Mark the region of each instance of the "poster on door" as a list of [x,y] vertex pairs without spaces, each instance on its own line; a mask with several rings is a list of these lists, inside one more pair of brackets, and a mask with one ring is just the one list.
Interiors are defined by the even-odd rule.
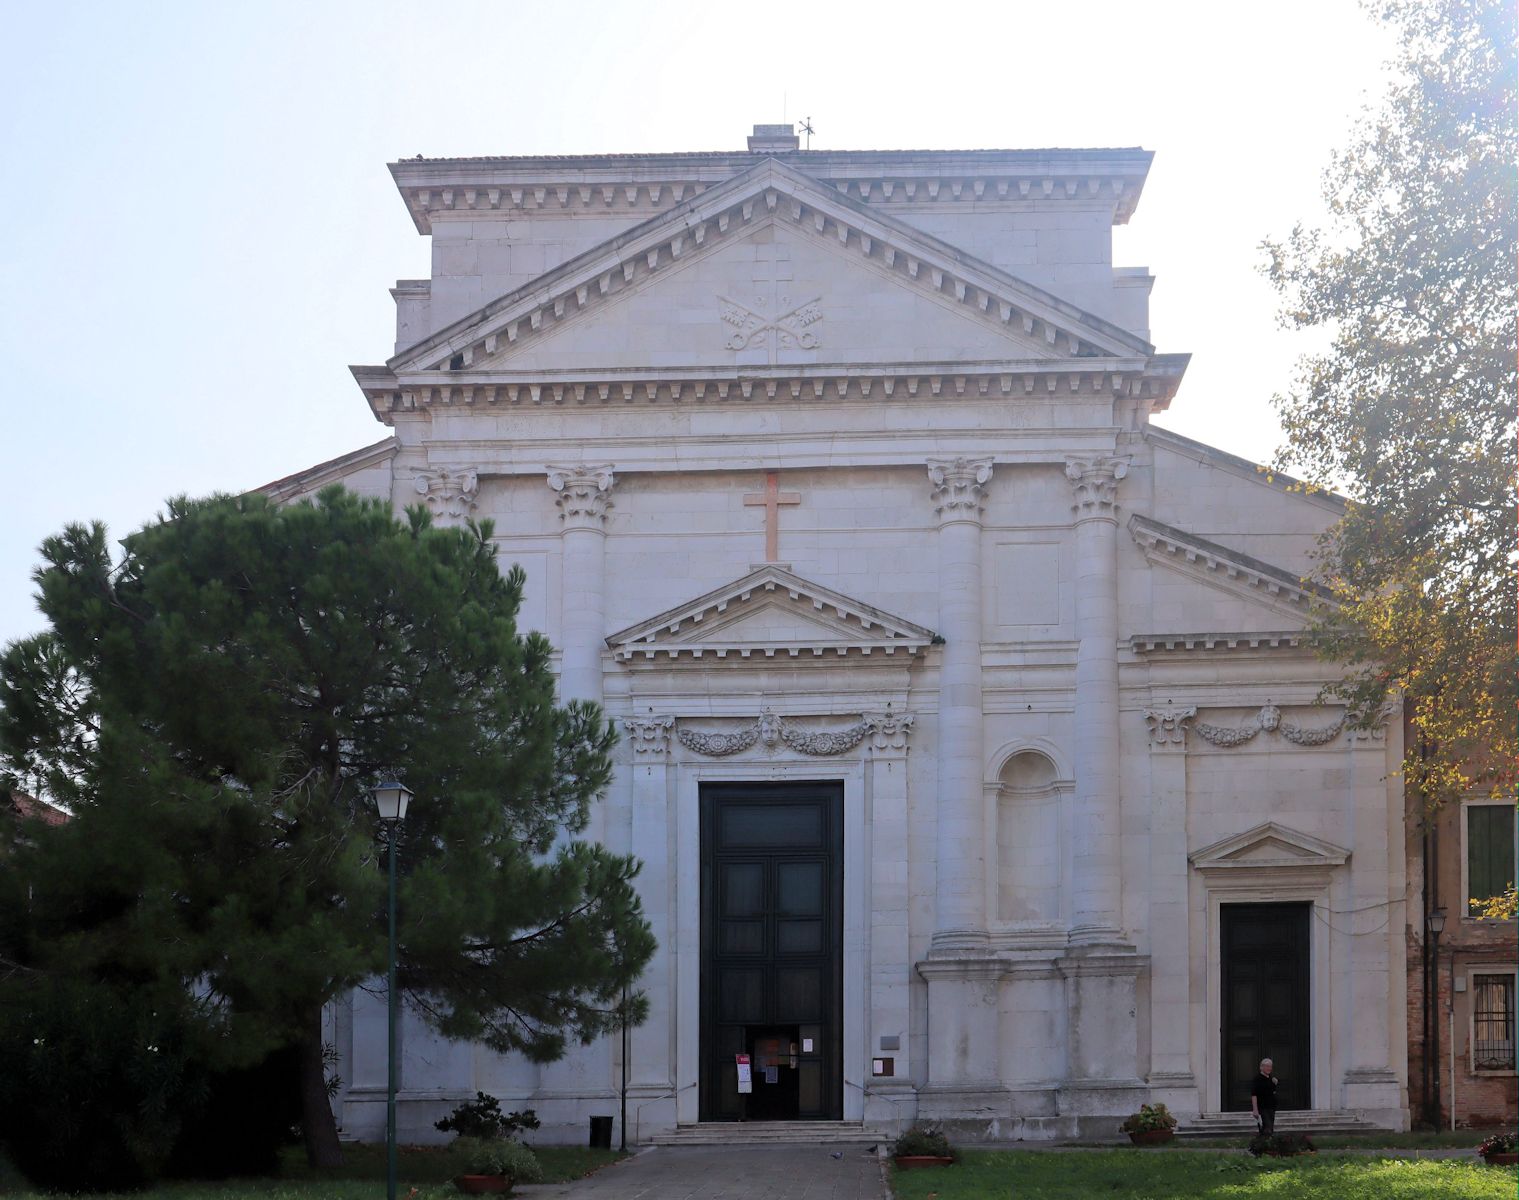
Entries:
[[752,1075],[749,1054],[740,1053],[735,1055],[737,1074],[737,1094],[752,1094]]

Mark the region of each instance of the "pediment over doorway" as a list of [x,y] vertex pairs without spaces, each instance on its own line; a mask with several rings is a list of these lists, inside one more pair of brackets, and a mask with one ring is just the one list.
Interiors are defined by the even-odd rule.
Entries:
[[1351,851],[1335,844],[1273,822],[1266,822],[1247,831],[1213,843],[1189,854],[1189,861],[1199,871],[1214,871],[1280,869],[1321,869],[1342,866],[1348,861]]
[[738,580],[614,634],[606,642],[620,662],[776,659],[835,661],[839,658],[904,658],[918,655],[937,638],[933,631],[795,575],[776,564],[766,564]]

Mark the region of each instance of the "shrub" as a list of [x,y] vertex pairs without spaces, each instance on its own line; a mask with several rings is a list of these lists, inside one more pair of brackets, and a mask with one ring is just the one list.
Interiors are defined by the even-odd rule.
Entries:
[[1164,1103],[1153,1105],[1144,1105],[1136,1112],[1127,1117],[1120,1127],[1120,1132],[1129,1133],[1174,1129],[1179,1122],[1169,1111]]
[[302,1118],[299,1084],[299,1049],[289,1047],[277,1050],[256,1066],[215,1072],[209,1078],[206,1100],[185,1115],[183,1128],[165,1173],[174,1177],[212,1179],[243,1175],[274,1174],[278,1166],[281,1148],[294,1140],[293,1131]]
[[1488,1136],[1477,1148],[1479,1155],[1485,1158],[1491,1155],[1500,1154],[1514,1153],[1519,1145],[1519,1134],[1512,1132],[1503,1132]]
[[893,1155],[898,1157],[907,1156],[956,1157],[955,1150],[940,1127],[928,1124],[918,1124],[908,1129],[897,1138],[893,1148]]
[[485,1138],[462,1136],[456,1139],[451,1148],[451,1152],[461,1174],[506,1176],[512,1184],[541,1182],[542,1168],[537,1158],[529,1148],[519,1143],[501,1138]]
[[435,1123],[435,1128],[443,1132],[454,1132],[459,1136],[480,1139],[510,1139],[520,1130],[536,1130],[541,1126],[534,1109],[529,1109],[502,1114],[498,1098],[477,1091],[477,1099],[457,1106],[449,1116]]

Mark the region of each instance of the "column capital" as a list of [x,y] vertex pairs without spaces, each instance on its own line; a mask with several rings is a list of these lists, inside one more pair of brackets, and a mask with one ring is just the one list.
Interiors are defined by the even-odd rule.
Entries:
[[979,520],[985,494],[993,472],[994,461],[991,457],[979,458],[956,457],[951,459],[932,458],[927,460],[926,465],[932,488],[932,495],[941,523],[957,520]]
[[893,751],[906,754],[908,738],[914,723],[914,715],[909,713],[878,712],[863,714],[863,721],[870,733],[872,748],[879,755]]
[[1114,519],[1116,510],[1116,493],[1118,483],[1127,476],[1131,458],[1097,455],[1066,458],[1065,473],[1074,490],[1073,509],[1079,519],[1094,517]]
[[610,492],[616,481],[612,464],[597,465],[547,466],[547,484],[556,494],[556,502],[565,529],[598,529],[602,527],[610,500]]
[[624,718],[622,723],[628,734],[635,758],[642,760],[662,758],[668,753],[670,736],[675,720],[674,715],[654,715],[656,716]]
[[1184,749],[1188,725],[1196,715],[1196,706],[1167,705],[1160,708],[1146,708],[1143,714],[1147,725],[1152,749]]
[[467,466],[453,469],[426,467],[418,470],[414,482],[415,491],[423,498],[430,512],[443,523],[469,517],[477,506],[479,491],[479,475],[477,467]]

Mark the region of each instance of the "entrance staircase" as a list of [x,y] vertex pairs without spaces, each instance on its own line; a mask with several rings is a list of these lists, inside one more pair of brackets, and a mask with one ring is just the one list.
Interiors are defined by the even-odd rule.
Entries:
[[861,1122],[808,1120],[780,1121],[716,1122],[679,1125],[675,1130],[654,1135],[649,1139],[654,1145],[677,1146],[761,1145],[776,1144],[850,1144],[891,1143],[895,1135],[885,1131],[867,1127]]
[[[1371,1133],[1380,1129],[1353,1112],[1330,1110],[1280,1110],[1277,1115],[1274,1129],[1281,1133],[1330,1134]],[[1256,1122],[1249,1112],[1207,1113],[1182,1122],[1176,1130],[1176,1138],[1215,1138],[1241,1140],[1255,1136]]]

